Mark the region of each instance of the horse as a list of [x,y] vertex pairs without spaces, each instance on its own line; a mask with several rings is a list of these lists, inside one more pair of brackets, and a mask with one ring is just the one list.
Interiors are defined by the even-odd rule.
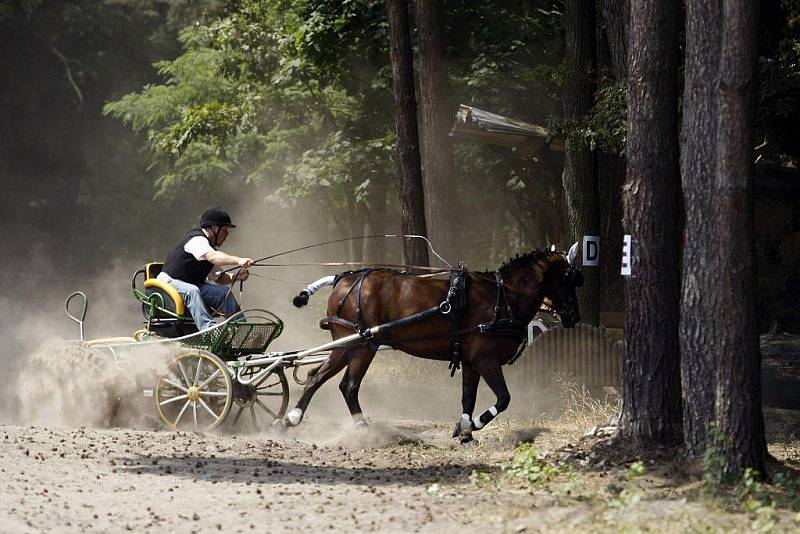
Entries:
[[[451,366],[462,367],[462,413],[453,434],[464,442],[472,440],[472,432],[483,428],[509,405],[511,397],[501,368],[524,348],[528,324],[545,302],[565,327],[572,328],[580,319],[576,288],[582,284],[583,276],[571,263],[572,258],[563,252],[535,250],[506,262],[495,272],[479,272],[459,271],[463,306],[459,313],[453,308],[458,296],[448,280],[426,277],[410,272],[379,268],[341,273],[318,285],[334,285],[327,306],[328,317],[320,321],[321,328],[329,330],[334,340],[358,332],[362,333],[363,342],[334,349],[326,361],[310,372],[299,400],[281,422],[289,428],[300,423],[314,394],[321,385],[346,368],[339,386],[357,428],[367,424],[358,399],[360,385],[380,345],[385,345],[417,357],[451,362]],[[477,417],[473,418],[478,386],[481,377],[496,396],[496,403]],[[302,293],[293,300],[298,308],[308,302],[309,292]],[[371,328],[388,324],[391,328]]]

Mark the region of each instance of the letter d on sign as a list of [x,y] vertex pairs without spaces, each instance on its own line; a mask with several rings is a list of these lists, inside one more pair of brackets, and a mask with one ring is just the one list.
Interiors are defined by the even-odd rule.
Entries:
[[623,239],[622,260],[621,274],[624,276],[631,276],[632,272],[632,264],[633,260],[632,247],[632,239],[631,235],[626,234]]
[[583,236],[583,244],[582,251],[583,249],[582,266],[599,266],[599,250],[600,236]]

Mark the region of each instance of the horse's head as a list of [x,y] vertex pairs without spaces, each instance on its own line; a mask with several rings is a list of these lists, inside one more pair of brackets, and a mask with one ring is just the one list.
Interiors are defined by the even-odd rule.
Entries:
[[574,257],[572,251],[568,254],[557,252],[551,252],[547,259],[547,267],[543,274],[543,279],[541,285],[541,295],[549,300],[552,308],[558,315],[564,327],[571,328],[580,321],[580,310],[575,289],[583,284],[583,273],[573,265]]
[[531,310],[531,317],[535,314],[544,298],[553,311],[557,313],[564,327],[572,328],[581,319],[576,290],[583,282],[583,274],[573,266],[577,248],[574,246],[569,253],[536,250],[521,257],[516,257],[500,267],[500,271],[505,281],[513,287],[519,288],[534,298],[535,308]]

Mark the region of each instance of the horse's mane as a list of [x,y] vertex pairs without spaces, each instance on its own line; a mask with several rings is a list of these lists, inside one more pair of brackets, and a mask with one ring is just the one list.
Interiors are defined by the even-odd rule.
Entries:
[[505,271],[519,267],[524,267],[530,265],[531,262],[535,262],[550,256],[553,252],[546,250],[535,249],[522,255],[518,254],[504,262],[498,269],[490,271],[482,271],[482,274],[492,274],[496,271]]

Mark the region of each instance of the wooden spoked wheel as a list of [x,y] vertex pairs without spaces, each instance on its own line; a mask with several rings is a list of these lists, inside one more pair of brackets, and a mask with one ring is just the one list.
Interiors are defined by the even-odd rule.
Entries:
[[[250,385],[234,384],[234,402],[232,408],[233,420],[231,425],[241,427],[248,426],[255,432],[271,425],[276,420],[284,417],[289,401],[289,390],[288,381],[282,368],[277,368]],[[262,368],[252,367],[244,370],[241,377],[245,380],[257,374]]]
[[180,354],[171,361],[165,375],[159,377],[155,390],[156,407],[161,418],[169,427],[176,429],[200,431],[210,430],[223,422],[231,407],[233,396],[233,383],[226,365],[220,358],[208,352],[198,350]]

